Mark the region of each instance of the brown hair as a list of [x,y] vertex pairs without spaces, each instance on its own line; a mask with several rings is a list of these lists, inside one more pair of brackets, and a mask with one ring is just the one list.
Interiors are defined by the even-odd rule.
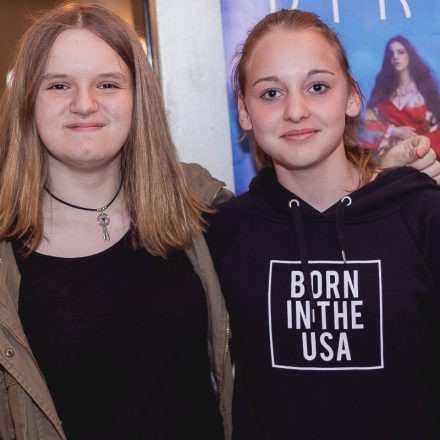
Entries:
[[[327,26],[316,14],[299,10],[289,10],[284,9],[267,15],[251,29],[244,44],[236,53],[238,60],[233,72],[233,86],[236,97],[245,94],[246,78],[246,67],[256,45],[263,37],[274,29],[283,28],[288,30],[299,31],[309,29],[319,32],[334,49],[346,78],[350,93],[356,93],[362,101],[362,95],[358,84],[351,75],[349,64],[345,51],[340,42],[336,33]],[[343,139],[347,158],[359,169],[359,186],[369,182],[375,170],[375,166],[368,150],[362,149],[359,145],[358,138],[359,116],[353,117],[346,115]],[[258,167],[273,166],[272,159],[257,144],[252,138],[254,156]]]
[[376,77],[375,84],[371,93],[371,97],[367,103],[367,107],[372,108],[378,105],[379,103],[390,99],[398,87],[398,75],[394,67],[391,62],[392,56],[390,46],[393,42],[397,42],[403,45],[408,54],[409,62],[408,68],[410,75],[424,99],[428,109],[433,113],[438,122],[440,119],[440,94],[439,87],[435,78],[429,67],[420,56],[415,48],[407,39],[400,35],[396,35],[389,40],[386,44],[381,70]]
[[67,3],[46,12],[37,18],[21,39],[12,68],[13,78],[1,99],[0,134],[0,239],[19,238],[23,240],[29,253],[36,249],[43,237],[42,192],[48,177],[48,170],[45,148],[38,136],[35,120],[35,103],[45,67],[55,40],[64,30],[80,28],[90,31],[107,43],[126,63],[132,75],[134,89],[132,126],[122,151],[122,176],[127,208],[130,216],[133,244],[146,249],[152,254],[166,256],[174,249],[180,249],[186,246],[192,237],[203,230],[201,212],[208,209],[189,190],[172,141],[163,107],[161,93],[145,53],[134,30],[114,13],[96,4]]

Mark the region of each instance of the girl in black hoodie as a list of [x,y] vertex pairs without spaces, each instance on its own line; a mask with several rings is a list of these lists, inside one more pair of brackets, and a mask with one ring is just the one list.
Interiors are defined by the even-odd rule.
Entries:
[[249,192],[220,207],[219,212],[210,218],[209,242],[231,314],[236,376],[233,411],[235,439],[339,439],[439,439],[440,434],[438,423],[440,394],[434,357],[439,338],[440,250],[440,193],[435,181],[413,169],[403,168],[379,173],[368,153],[358,147],[357,130],[361,99],[359,87],[351,75],[346,55],[335,33],[314,14],[295,10],[283,10],[267,16],[250,31],[235,72],[240,124],[255,139],[256,157],[264,167],[251,184]]

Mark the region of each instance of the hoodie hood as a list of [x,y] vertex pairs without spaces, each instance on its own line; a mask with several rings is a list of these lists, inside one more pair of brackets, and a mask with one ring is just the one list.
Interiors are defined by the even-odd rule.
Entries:
[[[320,212],[282,186],[277,180],[275,170],[271,168],[265,168],[251,181],[250,192],[254,195],[253,200],[254,206],[258,213],[273,221],[293,223],[293,229],[295,234],[302,267],[304,274],[309,274],[309,247],[305,224],[317,222],[327,222],[335,224],[335,236],[340,252],[341,259],[345,264],[348,258],[345,228],[347,224],[362,223],[389,214],[398,209],[410,198],[414,196],[417,192],[431,189],[438,190],[436,182],[427,176],[411,168],[405,167],[385,171],[381,173],[371,182],[347,196],[342,198],[324,212]],[[305,282],[306,295],[312,300],[311,286]]]
[[[440,192],[432,179],[410,168],[400,168],[380,173],[375,180],[349,195],[352,204],[340,201],[321,214],[278,183],[273,169],[263,169],[253,181],[249,192],[220,207],[212,226],[210,244],[231,316],[236,356],[235,408],[240,420],[237,429],[239,433],[244,419],[256,431],[242,431],[245,438],[259,438],[261,426],[270,427],[271,438],[286,438],[294,431],[298,438],[328,438],[328,427],[332,426],[332,438],[368,439],[381,438],[420,438],[419,431],[429,438],[438,414],[428,408],[439,395],[432,385],[438,376],[437,365],[433,360],[438,342],[440,272],[438,268],[440,256]],[[257,402],[259,411],[249,411],[249,402]],[[252,379],[251,387],[247,375],[251,369]]]
[[[410,167],[402,167],[381,172],[373,181],[350,194],[345,204],[344,213],[345,222],[358,222],[387,214],[399,208],[402,204],[419,191],[430,189],[438,190],[436,182],[426,175]],[[268,167],[260,171],[250,184],[250,191],[254,196],[255,209],[264,215],[280,221],[291,221],[292,217],[289,202],[293,199],[297,200],[297,204],[300,208],[302,217],[306,219],[335,219],[340,201],[336,203],[325,211],[320,212],[281,185],[277,180],[274,168]]]

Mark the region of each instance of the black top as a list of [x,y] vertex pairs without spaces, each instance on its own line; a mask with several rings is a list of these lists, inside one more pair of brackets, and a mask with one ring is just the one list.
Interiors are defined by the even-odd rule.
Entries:
[[[440,322],[440,192],[433,179],[407,168],[380,174],[373,182],[352,193],[351,197],[321,213],[279,184],[273,169],[264,169],[253,181],[249,192],[220,207],[218,214],[211,215],[208,242],[216,265],[231,317],[236,376],[233,405],[234,439],[247,440],[274,439],[329,440],[371,440],[440,439],[440,403],[438,364],[436,360]],[[343,262],[341,250],[345,251],[347,262]]]
[[205,298],[201,283],[184,252],[177,252],[167,259],[152,256],[144,250],[133,250],[127,236],[106,251],[90,256],[78,258],[60,258],[34,253],[26,259],[17,258],[22,280],[20,290],[19,313],[32,350],[46,379],[67,436],[68,440],[105,439],[222,439],[221,422],[211,381],[207,349],[207,312]]

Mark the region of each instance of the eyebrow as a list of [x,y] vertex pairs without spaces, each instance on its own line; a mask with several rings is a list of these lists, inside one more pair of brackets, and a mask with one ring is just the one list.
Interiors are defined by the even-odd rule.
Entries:
[[[127,78],[122,73],[118,72],[110,72],[106,73],[98,74],[98,78],[107,79],[115,79],[124,80]],[[45,74],[44,74],[42,78],[42,80],[46,80],[63,79],[68,78],[69,75],[60,73],[55,73],[49,72]]]
[[310,71],[309,71],[307,75],[307,77],[309,77],[318,74],[329,74],[334,76],[335,74],[334,72],[324,69],[314,69]]
[[[269,77],[265,77],[257,79],[252,85],[253,86],[261,82],[272,82],[279,83],[282,81],[276,76],[267,76]],[[334,76],[335,74],[332,72],[328,70],[324,69],[312,69],[314,70],[310,70],[307,74],[307,78],[318,74],[329,74]]]
[[257,80],[251,85],[254,86],[259,83],[262,82],[272,82],[279,83],[281,82],[279,78],[276,76],[271,76],[267,77],[264,77]]
[[68,77],[64,74],[53,73],[47,73],[43,75],[42,80],[63,79]]

